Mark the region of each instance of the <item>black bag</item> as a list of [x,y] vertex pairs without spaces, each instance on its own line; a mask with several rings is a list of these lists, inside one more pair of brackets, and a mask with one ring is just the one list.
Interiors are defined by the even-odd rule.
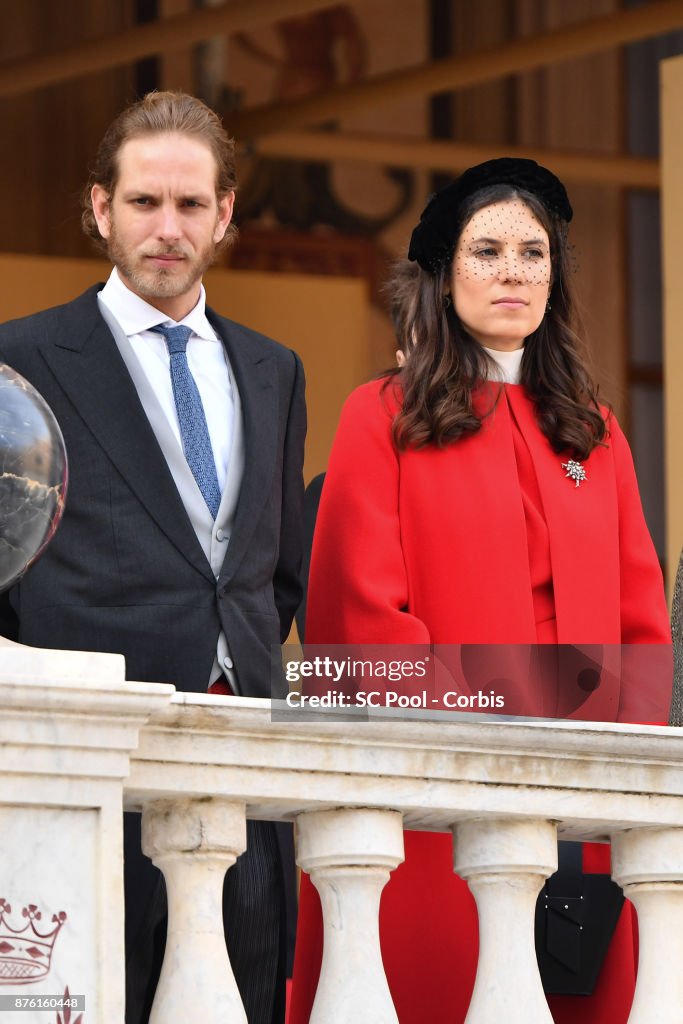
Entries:
[[537,901],[535,921],[536,953],[544,991],[550,994],[575,995],[590,995],[595,988],[609,944],[617,924],[624,901],[622,889],[606,874],[584,874],[582,870],[582,844],[577,842],[559,842],[558,847],[558,871],[548,879]]

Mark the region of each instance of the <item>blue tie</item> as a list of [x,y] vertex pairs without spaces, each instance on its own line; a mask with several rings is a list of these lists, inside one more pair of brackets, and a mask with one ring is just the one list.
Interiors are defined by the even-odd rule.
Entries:
[[170,356],[170,371],[173,393],[177,412],[184,455],[214,520],[217,516],[221,498],[214,457],[204,410],[198,388],[189,367],[186,351],[187,342],[192,332],[188,326],[165,326],[159,325],[150,329],[164,336]]

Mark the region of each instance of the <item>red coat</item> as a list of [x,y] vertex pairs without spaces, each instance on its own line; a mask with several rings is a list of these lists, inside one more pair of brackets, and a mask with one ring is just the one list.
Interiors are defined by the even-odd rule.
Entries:
[[[477,434],[450,445],[397,452],[391,440],[391,424],[396,405],[390,387],[382,394],[382,381],[374,381],[355,390],[344,406],[322,494],[312,555],[306,639],[314,643],[536,643],[525,520],[512,442],[509,405],[502,400]],[[585,465],[587,478],[578,488],[561,467],[568,457],[555,454],[536,423],[534,407],[519,385],[505,386],[535,466],[549,533],[558,643],[669,643],[670,635],[660,568],[643,516],[631,454],[615,418],[610,416],[607,446],[596,448]]]
[[[608,418],[609,438],[584,463],[587,478],[577,488],[561,466],[569,457],[556,454],[537,425],[534,407],[521,386],[509,385],[477,434],[439,449],[434,446],[397,452],[390,430],[398,402],[393,387],[377,380],[354,391],[344,406],[322,494],[311,561],[306,637],[310,643],[535,644],[539,638],[532,586],[534,563],[515,447],[522,438],[547,533],[557,640],[560,644],[669,644],[670,634],[660,567],[643,516],[631,454],[614,416]],[[450,837],[407,833],[407,858],[384,891],[381,919],[383,956],[401,1024],[463,1021],[476,970],[476,910],[465,884],[452,873]],[[616,1024],[626,1020],[632,996],[634,963],[630,916],[624,913],[594,997],[550,998],[556,1021],[574,1021],[579,998],[583,1021]],[[320,926],[315,892],[306,880],[302,886],[300,942],[297,948],[292,1024],[307,1020],[316,981],[310,962],[319,954]],[[586,700],[577,717],[631,721],[643,675],[619,693],[619,682]],[[651,721],[667,719],[669,694],[662,688],[646,717]],[[608,870],[608,849],[587,848],[592,870]],[[499,386],[489,384],[477,400],[491,404]]]

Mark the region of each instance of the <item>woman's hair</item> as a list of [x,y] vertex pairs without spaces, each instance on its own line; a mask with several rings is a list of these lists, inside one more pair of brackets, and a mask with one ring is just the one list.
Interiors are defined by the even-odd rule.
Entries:
[[[491,360],[480,344],[469,335],[451,304],[443,299],[450,290],[451,262],[445,263],[434,274],[421,268],[417,263],[401,260],[387,286],[394,325],[401,350],[409,354],[404,367],[387,371],[387,385],[393,380],[400,382],[402,402],[393,424],[394,440],[400,450],[432,443],[442,446],[480,430],[482,420],[474,408],[473,391],[490,374]],[[461,223],[464,228],[476,212],[493,203],[511,199],[521,199],[548,233],[552,268],[550,307],[538,328],[526,340],[521,366],[521,382],[534,402],[540,427],[557,453],[569,451],[582,460],[606,437],[606,426],[598,405],[597,390],[584,364],[580,327],[572,293],[566,223],[548,210],[536,196],[510,185],[492,185],[470,196],[463,205]]]
[[[152,92],[120,113],[110,125],[100,143],[90,175],[81,197],[82,213],[81,221],[84,232],[102,248],[107,248],[98,229],[92,206],[91,191],[94,184],[101,185],[111,200],[117,184],[119,172],[119,154],[123,146],[132,139],[157,134],[176,133],[193,137],[207,146],[214,157],[216,168],[215,194],[219,200],[236,189],[237,184],[233,141],[226,132],[218,115],[197,98],[181,92],[161,91]],[[237,230],[231,223],[218,248],[223,248],[234,240]]]

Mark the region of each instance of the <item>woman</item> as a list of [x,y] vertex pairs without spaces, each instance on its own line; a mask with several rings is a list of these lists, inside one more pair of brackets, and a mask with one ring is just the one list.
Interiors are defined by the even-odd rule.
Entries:
[[[670,637],[660,569],[642,514],[630,452],[615,418],[598,405],[596,391],[580,357],[568,262],[567,227],[573,213],[565,189],[555,176],[532,161],[504,158],[473,167],[430,200],[412,237],[408,261],[397,272],[393,295],[405,365],[352,393],[343,410],[323,492],[312,558],[306,637],[311,643],[552,644],[668,644]],[[383,895],[380,920],[385,968],[401,1024],[463,1022],[473,987],[477,956],[477,912],[466,884],[453,874],[450,836],[406,832],[406,862],[394,873]],[[524,693],[514,712],[602,720],[666,721],[669,693],[659,693],[646,702],[638,685],[551,687]],[[618,1024],[627,1020],[636,972],[632,920],[629,906],[621,918],[592,997],[549,996],[555,1021]],[[315,988],[321,941],[318,896],[305,876],[302,886],[300,935],[293,993],[292,1024],[307,1021]],[[608,848],[584,847],[584,871],[609,872]]]

